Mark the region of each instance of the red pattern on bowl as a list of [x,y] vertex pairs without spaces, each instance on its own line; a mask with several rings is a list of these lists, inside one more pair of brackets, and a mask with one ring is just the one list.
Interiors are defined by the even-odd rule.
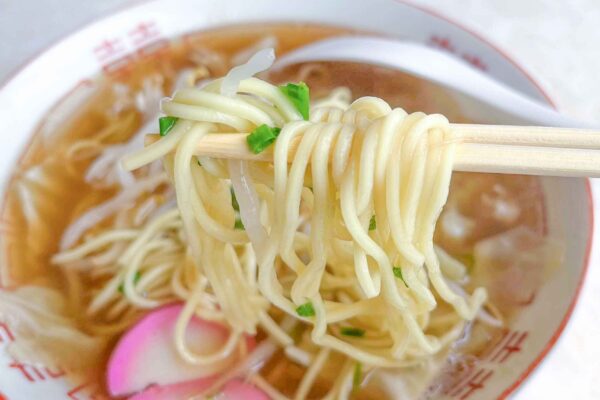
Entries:
[[[434,12],[396,0],[347,0],[342,9],[334,2],[299,0],[287,1],[285,7],[275,0],[259,0],[252,3],[238,0],[218,4],[207,0],[180,0],[176,6],[173,1],[159,0],[141,4],[99,21],[67,37],[40,55],[16,73],[0,90],[0,116],[10,115],[16,126],[21,126],[23,134],[7,139],[0,160],[0,181],[3,189],[10,178],[11,165],[27,147],[28,135],[51,106],[77,89],[91,85],[88,77],[101,71],[107,74],[124,73],[133,58],[158,56],[169,44],[168,38],[219,25],[241,22],[297,20],[354,27],[404,37],[445,50],[467,61],[499,80],[533,97],[551,104],[550,98],[528,73],[501,50],[487,42],[481,36]],[[447,398],[465,400],[497,398],[504,399],[526,379],[556,343],[571,315],[583,282],[589,259],[593,229],[593,206],[589,180],[545,180],[550,232],[560,226],[567,232],[568,245],[567,262],[559,282],[544,292],[551,292],[555,308],[560,311],[550,319],[534,324],[529,321],[518,320],[490,344],[477,367],[460,371],[444,394]],[[0,321],[0,399],[59,398],[78,400],[98,398],[98,387],[89,382],[75,382],[62,371],[22,364],[8,356],[3,349],[7,344],[18,339],[6,322]],[[522,313],[533,315],[544,309],[548,296],[541,293],[525,308],[532,310]],[[57,77],[43,87],[32,88],[30,77],[40,75]],[[0,213],[0,242],[10,229],[9,218],[2,209]],[[559,212],[568,204],[577,206],[572,215],[566,216]],[[25,98],[28,102],[28,113],[24,112],[22,105]],[[61,74],[67,64],[70,68],[69,74]],[[41,98],[32,98],[34,93]]]

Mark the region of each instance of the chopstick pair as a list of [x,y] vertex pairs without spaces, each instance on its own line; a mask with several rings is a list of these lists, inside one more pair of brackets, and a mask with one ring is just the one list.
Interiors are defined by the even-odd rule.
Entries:
[[[467,124],[451,124],[452,139],[458,143],[453,170],[462,171],[576,177],[600,177],[600,131],[584,129]],[[206,135],[197,144],[195,155],[218,158],[269,161],[273,158],[272,147],[259,154],[252,153],[248,147],[246,140],[247,133],[223,133]],[[292,160],[300,140],[299,136],[290,143],[289,158]],[[146,145],[151,144],[159,139],[159,135],[147,135]]]

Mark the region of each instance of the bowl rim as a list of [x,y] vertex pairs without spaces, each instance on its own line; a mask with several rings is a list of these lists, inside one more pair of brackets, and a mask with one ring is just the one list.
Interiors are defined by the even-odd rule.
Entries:
[[[531,375],[556,345],[568,323],[579,300],[581,292],[589,267],[595,229],[594,224],[594,199],[590,179],[585,177],[584,182],[586,194],[588,219],[589,225],[583,265],[575,291],[568,307],[557,328],[542,349],[515,381],[500,393],[497,399],[502,400],[507,399],[509,395],[514,394]],[[520,63],[504,49],[479,32],[444,14],[427,6],[416,4],[410,0],[393,0],[393,1],[418,10],[435,19],[439,19],[463,31],[494,51],[519,71],[537,90],[548,104],[554,109],[558,109],[556,103],[538,80]],[[0,82],[0,92],[26,69],[50,51],[62,45],[64,41],[77,35],[88,27],[104,21],[116,15],[134,8],[146,5],[161,0],[133,0],[82,23],[31,56],[27,58],[16,67],[9,71]],[[20,151],[19,158],[29,146],[29,141]],[[0,399],[3,399],[1,392]],[[2,197],[5,193],[0,193]]]

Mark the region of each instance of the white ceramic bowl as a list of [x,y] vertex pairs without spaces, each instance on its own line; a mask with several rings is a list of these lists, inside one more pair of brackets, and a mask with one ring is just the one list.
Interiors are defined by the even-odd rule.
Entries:
[[[351,27],[412,40],[445,49],[483,69],[493,77],[537,99],[551,104],[550,100],[532,78],[510,58],[477,35],[438,15],[396,0],[347,0],[343,2],[315,0],[226,0],[159,0],[140,4],[94,23],[62,40],[24,67],[0,89],[0,121],[10,121],[10,129],[4,132],[0,156],[0,189],[4,190],[13,166],[25,148],[36,125],[52,105],[101,71],[106,60],[99,60],[98,47],[107,42],[118,41],[119,53],[113,57],[134,56],[139,46],[131,37],[132,31],[148,25],[158,34],[149,41],[178,36],[198,30],[237,23],[299,21]],[[565,263],[540,290],[534,300],[508,328],[506,336],[497,344],[493,344],[495,357],[488,357],[479,367],[466,373],[447,394],[447,398],[469,400],[505,398],[523,382],[554,345],[568,320],[574,306],[586,271],[592,235],[592,202],[588,180],[547,178],[544,182],[549,234],[563,237],[566,243]],[[74,382],[59,372],[21,365],[6,354],[2,348],[11,341],[17,340],[6,323],[0,321],[0,399],[90,399],[94,397],[93,389],[85,382]],[[469,114],[488,113],[471,104]]]

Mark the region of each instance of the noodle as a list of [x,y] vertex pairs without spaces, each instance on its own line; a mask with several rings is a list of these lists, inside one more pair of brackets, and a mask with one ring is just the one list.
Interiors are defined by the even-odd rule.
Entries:
[[[448,121],[440,115],[410,114],[390,107],[380,99],[363,97],[349,104],[346,91],[338,90],[312,108],[310,121],[304,121],[290,100],[277,87],[253,77],[232,83],[237,90],[223,96],[221,89],[232,90],[227,78],[213,81],[201,89],[183,89],[162,104],[163,112],[180,118],[171,132],[163,139],[127,157],[122,164],[132,170],[165,157],[166,174],[173,179],[178,208],[150,218],[138,230],[111,230],[53,258],[55,263],[68,264],[116,242],[130,241],[126,248],[113,256],[120,269],[91,303],[87,312],[97,312],[112,303],[116,304],[108,313],[113,318],[125,308],[117,289],[122,284],[125,301],[137,308],[156,307],[162,300],[151,300],[137,294],[154,284],[164,297],[177,296],[187,301],[175,329],[175,346],[187,362],[205,365],[225,358],[239,345],[243,333],[255,335],[258,324],[284,347],[293,343],[268,314],[271,304],[291,317],[313,325],[310,341],[321,350],[312,356],[295,398],[305,398],[331,350],[344,354],[349,360],[328,395],[345,398],[351,391],[352,365],[358,361],[367,368],[412,366],[447,347],[460,335],[464,322],[473,319],[486,298],[484,289],[477,289],[471,297],[451,289],[447,282],[464,276],[465,267],[433,244],[434,227],[448,194],[454,145],[447,141]],[[195,144],[205,135],[223,132],[249,132],[261,124],[283,128],[274,145],[273,163],[231,162],[194,156]],[[192,354],[186,346],[183,333],[194,312],[209,319],[225,320],[232,329],[229,340],[213,355]],[[245,231],[233,228],[237,213],[230,202],[230,190],[236,195]],[[347,337],[338,333],[345,326],[364,332],[364,338]],[[430,314],[440,300],[452,306],[445,315]],[[434,336],[428,327],[453,325],[441,336]],[[310,303],[314,316],[297,314],[297,307]],[[293,160],[288,158],[289,147],[295,138],[301,138]],[[147,214],[150,200],[140,204],[136,215]],[[142,280],[134,284],[135,275],[143,270]],[[291,351],[300,354],[307,351],[304,346]],[[102,256],[108,261],[109,250]]]
[[[322,244],[329,242],[324,237],[324,210],[328,209],[327,189],[329,172],[327,168],[331,144],[342,127],[329,114],[328,122],[312,121],[313,125],[300,122],[284,126],[275,146],[274,212],[279,216],[271,225],[271,252],[279,241],[279,253],[286,264],[299,274],[292,287],[292,296],[296,305],[307,299],[311,299],[318,293],[320,280],[319,275],[324,270],[326,259]],[[405,238],[414,236],[416,223],[408,221],[411,232],[402,231],[403,222],[396,209],[403,211],[403,203],[399,200],[400,182],[392,176],[388,183],[380,181],[373,191],[368,188],[376,185],[367,178],[375,173],[364,170],[375,164],[375,140],[371,140],[371,147],[363,145],[360,163],[355,159],[347,159],[340,162],[351,167],[344,170],[345,178],[333,177],[342,180],[340,191],[340,209],[344,223],[355,242],[354,255],[357,280],[367,297],[379,296],[379,274],[383,275],[383,296],[401,312],[413,338],[419,338],[427,353],[435,351],[435,346],[425,340],[412,315],[406,311],[406,302],[399,294],[399,290],[392,274],[389,258],[365,230],[366,215],[373,215],[373,209],[357,212],[353,193],[370,194],[374,197],[385,198],[390,196],[382,211],[376,210],[375,214],[384,216],[390,211],[389,234],[396,245],[396,257],[403,258],[408,266],[406,277],[410,287],[429,304],[421,307],[432,309],[433,297],[427,288],[420,283],[412,271],[420,266],[420,259],[426,258],[431,281],[446,301],[453,303],[463,318],[473,319],[473,310],[477,310],[484,299],[482,291],[477,291],[471,307],[445,286],[436,256],[431,256],[432,240],[426,240],[427,234],[432,235],[432,229],[422,234],[420,243],[426,243],[419,253]],[[300,191],[309,160],[312,159],[311,169],[315,202],[320,207],[313,210],[311,223],[312,237],[312,261],[307,265],[300,260],[294,247],[294,239],[298,224],[300,205]],[[445,129],[444,121],[437,117],[417,116],[411,131],[410,121],[405,122],[401,120],[405,115],[392,114],[383,117],[379,123],[387,127],[388,136],[395,133],[399,137],[418,137],[440,125]],[[446,198],[444,190],[431,201],[437,205],[428,207],[421,211],[415,209],[420,200],[415,195],[412,201],[404,203],[409,210],[406,215],[423,213],[424,225],[432,226]],[[273,292],[278,287],[266,281],[261,287],[263,294],[273,303],[279,303],[289,314],[295,315],[292,305]],[[441,156],[436,154],[430,155],[416,153],[416,159],[405,162],[405,170],[411,168],[423,169],[422,165],[428,162],[435,168]],[[434,196],[432,186],[442,187],[448,184],[449,172],[440,178],[431,175],[423,186],[425,194],[431,192],[430,198]],[[302,140],[288,173],[287,147],[293,137],[303,133]],[[376,109],[379,104],[371,105],[368,98],[356,102],[361,108],[355,111]],[[360,188],[355,188],[354,170],[360,170],[365,183],[358,183]],[[377,261],[379,268],[373,272],[367,265],[367,255]],[[260,270],[268,269],[270,275],[275,269],[273,263],[260,264]],[[356,110],[351,107],[346,112],[338,115],[338,120],[348,119],[347,114]],[[197,136],[185,144],[187,148],[193,148],[199,137]],[[369,126],[365,134],[373,137],[378,131]],[[317,313],[316,327],[327,318]],[[450,170],[451,159],[446,155],[446,171]],[[312,288],[301,290],[305,282],[312,282]],[[388,168],[388,175],[400,170],[398,164],[395,169]],[[418,193],[415,186],[419,179],[413,179],[412,192]],[[371,199],[362,200],[364,210]],[[384,144],[379,146],[380,151],[390,149]],[[253,124],[259,124],[265,121],[254,119]],[[319,149],[319,153],[312,153],[313,146]],[[178,171],[173,174],[177,177],[184,175]],[[288,185],[288,180],[301,184]],[[318,136],[319,146],[314,145]],[[438,137],[437,142],[443,141],[443,137]],[[221,102],[225,103],[227,99],[222,97]],[[286,207],[276,207],[283,203]],[[382,229],[386,229],[384,220]],[[361,223],[359,214],[363,215]]]
[[[186,39],[170,56],[142,63],[128,78],[118,81],[98,79],[98,94],[76,111],[73,103],[57,106],[21,162],[7,193],[3,241],[5,250],[0,267],[0,281],[11,289],[0,290],[0,321],[7,321],[20,340],[8,346],[9,353],[28,362],[93,374],[85,380],[101,381],[107,356],[121,352],[121,345],[113,346],[126,329],[137,335],[135,324],[163,305],[177,303],[180,310],[172,330],[172,347],[157,350],[179,354],[179,364],[213,374],[208,388],[193,394],[193,398],[219,397],[232,379],[251,384],[273,399],[374,399],[419,396],[441,372],[435,383],[449,379],[452,365],[468,357],[476,358],[511,319],[511,294],[526,302],[533,286],[503,275],[504,254],[497,255],[494,237],[525,229],[532,248],[542,243],[543,207],[534,178],[458,173],[452,177],[452,191],[436,232],[436,223],[448,197],[455,143],[448,139],[448,120],[440,114],[409,113],[390,104],[400,104],[408,110],[444,110],[454,121],[465,122],[444,93],[415,78],[373,67],[338,63],[313,63],[268,72],[274,43],[279,54],[320,36],[305,36],[306,27],[291,41],[275,28],[251,45],[247,38],[232,46],[232,35]],[[197,142],[210,135],[233,133],[252,135],[264,125],[273,137],[266,151],[271,161],[220,159],[196,154]],[[212,321],[224,331],[221,341],[201,350],[195,318]],[[311,89],[310,107],[290,94],[290,84],[279,87],[259,78],[267,76],[273,81],[306,80]],[[144,147],[145,135],[155,129],[159,104],[170,126],[160,139]],[[539,256],[517,246],[519,235],[507,242],[503,252],[527,257],[526,268]],[[225,76],[229,67],[249,60]],[[175,92],[172,98],[161,99],[165,92]]]
[[295,400],[299,400],[304,399],[307,397],[311,387],[313,385],[317,375],[323,367],[326,361],[329,356],[329,349],[325,348],[320,350],[315,359],[308,369],[303,377],[294,397]]

